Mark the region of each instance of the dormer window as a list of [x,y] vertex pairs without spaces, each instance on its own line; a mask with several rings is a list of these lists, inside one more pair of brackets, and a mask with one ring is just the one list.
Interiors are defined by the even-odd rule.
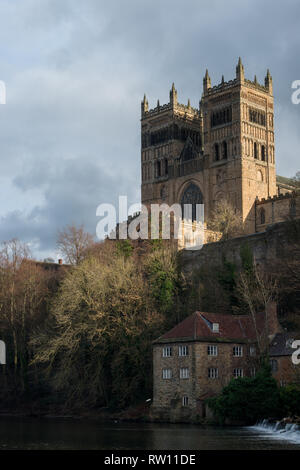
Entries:
[[215,332],[219,332],[219,323],[213,323],[212,326],[212,331]]

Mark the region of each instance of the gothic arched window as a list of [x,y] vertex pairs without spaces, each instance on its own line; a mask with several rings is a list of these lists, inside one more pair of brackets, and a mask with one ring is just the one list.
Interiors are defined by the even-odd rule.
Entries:
[[225,140],[222,144],[222,157],[223,159],[227,159],[227,143]]
[[156,176],[157,178],[161,176],[161,161],[157,161],[156,164]]
[[258,151],[257,144],[258,143],[254,142],[254,158],[257,159],[258,157]]
[[[193,183],[191,183],[185,190],[182,196],[181,201],[182,210],[183,218],[186,219],[191,219],[192,221],[196,220],[196,205],[199,204],[203,204],[203,196],[201,191],[200,188]],[[186,206],[185,205],[191,205],[189,206],[184,207]]]
[[218,161],[219,159],[219,145],[217,144],[214,145],[215,155],[215,160]]
[[261,207],[260,214],[260,224],[265,224],[265,210],[262,208]]
[[167,175],[168,175],[168,160],[166,157],[164,160],[164,174]]

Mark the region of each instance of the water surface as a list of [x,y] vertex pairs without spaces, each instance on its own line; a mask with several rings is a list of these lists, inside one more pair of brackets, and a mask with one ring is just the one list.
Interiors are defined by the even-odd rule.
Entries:
[[104,424],[99,422],[85,420],[63,419],[13,418],[0,417],[0,449],[74,449],[83,450],[87,449],[122,450],[133,450],[137,449],[154,450],[166,449],[183,450],[265,450],[300,449],[300,443],[274,437],[260,428],[238,427],[204,427],[195,425],[179,424],[162,424],[118,423]]

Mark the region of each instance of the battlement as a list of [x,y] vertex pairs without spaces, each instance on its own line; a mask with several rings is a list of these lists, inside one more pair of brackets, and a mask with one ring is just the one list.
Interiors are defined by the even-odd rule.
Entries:
[[258,82],[256,74],[253,81],[245,78],[244,67],[242,63],[240,57],[238,64],[236,68],[236,78],[225,82],[224,80],[224,76],[222,76],[222,80],[219,84],[212,87],[211,84],[211,79],[207,69],[205,76],[203,80],[203,96],[207,97],[221,92],[230,89],[239,85],[243,85],[261,92],[268,94],[272,94],[273,91],[272,86],[272,78],[268,69],[265,79],[265,84],[263,85]]
[[272,197],[270,196],[267,198],[256,199],[256,205],[261,205],[266,203],[267,202],[274,202],[280,200],[295,198],[300,196],[300,188],[299,190],[295,190],[291,192],[283,194],[279,194]]
[[189,99],[187,105],[182,104],[178,103],[177,98],[177,92],[173,82],[172,88],[170,92],[170,99],[169,103],[161,105],[158,99],[157,105],[154,109],[149,109],[148,100],[146,99],[146,95],[144,95],[144,99],[141,103],[141,111],[142,119],[158,115],[166,111],[168,112],[171,111],[180,115],[189,115],[192,117],[199,117],[200,113],[199,109],[192,107]]

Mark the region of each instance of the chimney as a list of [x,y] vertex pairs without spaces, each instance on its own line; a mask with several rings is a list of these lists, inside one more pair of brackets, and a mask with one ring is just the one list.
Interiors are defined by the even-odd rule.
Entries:
[[61,265],[63,264],[63,260],[62,259],[58,259],[58,264]]
[[277,311],[277,303],[274,301],[269,301],[266,308],[266,313],[268,325],[268,335],[274,337],[276,333],[278,333],[282,332],[282,328],[278,320]]

